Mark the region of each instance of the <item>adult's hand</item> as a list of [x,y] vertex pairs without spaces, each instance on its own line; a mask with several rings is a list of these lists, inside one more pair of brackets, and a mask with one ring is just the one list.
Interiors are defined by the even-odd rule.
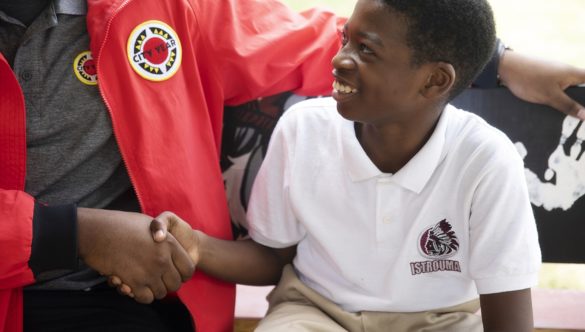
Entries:
[[135,300],[141,303],[151,303],[155,298],[159,299],[165,297],[168,291],[176,291],[180,286],[182,281],[188,280],[194,272],[194,266],[188,254],[172,235],[167,234],[162,242],[153,242],[150,230],[151,217],[139,213],[79,208],[78,213],[78,242],[79,254],[86,264],[105,276],[115,275],[120,277],[132,290]]
[[543,104],[550,106],[562,112],[585,121],[585,107],[584,107],[572,99],[563,91],[569,87],[585,83],[585,69],[575,67],[563,63],[536,58],[512,51],[505,51],[500,60],[498,72],[502,83],[510,89],[514,95],[528,102]]

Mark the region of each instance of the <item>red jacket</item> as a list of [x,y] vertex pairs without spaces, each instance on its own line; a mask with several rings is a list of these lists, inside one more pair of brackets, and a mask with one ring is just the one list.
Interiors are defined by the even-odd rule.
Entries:
[[[329,93],[332,79],[330,60],[338,48],[337,31],[341,22],[330,13],[315,11],[298,14],[271,0],[90,0],[87,21],[91,42],[90,48],[96,61],[100,92],[111,116],[115,135],[144,214],[154,216],[165,210],[173,211],[197,228],[217,237],[230,239],[230,223],[219,163],[219,156],[223,108],[225,104],[235,104],[289,90],[312,95]],[[24,191],[26,157],[25,110],[22,92],[10,67],[0,53],[0,230],[0,308],[0,328],[4,331],[22,331],[22,287],[34,282],[34,276],[28,265],[31,252],[33,208],[34,199]],[[192,280],[184,284],[178,294],[193,315],[199,332],[233,331],[234,286],[213,279],[197,272]],[[139,33],[145,29],[159,27],[146,38]],[[150,46],[141,50],[141,45],[148,41]]]

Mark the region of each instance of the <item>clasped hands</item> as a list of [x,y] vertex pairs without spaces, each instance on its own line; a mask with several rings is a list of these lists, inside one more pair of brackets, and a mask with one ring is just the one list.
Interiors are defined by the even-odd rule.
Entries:
[[190,254],[188,250],[194,247],[195,234],[189,225],[170,212],[165,212],[154,218],[140,213],[78,208],[78,228],[79,254],[86,264],[108,278],[109,284],[118,288],[120,293],[131,296],[139,303],[149,303],[179,289],[182,283],[190,279],[195,271],[196,254]]

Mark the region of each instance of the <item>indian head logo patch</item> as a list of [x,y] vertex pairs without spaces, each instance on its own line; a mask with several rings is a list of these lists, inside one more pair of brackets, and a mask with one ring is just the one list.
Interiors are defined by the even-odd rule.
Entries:
[[430,259],[446,258],[454,255],[457,251],[459,247],[459,243],[454,231],[453,232],[452,227],[445,219],[423,231],[419,238],[419,248],[423,256]]
[[182,54],[181,43],[176,33],[170,26],[163,22],[154,20],[150,20],[138,25],[132,32],[129,37],[127,45],[127,54],[130,65],[137,74],[146,79],[152,81],[163,81],[172,77],[177,71],[181,64]]
[[73,65],[73,69],[76,76],[81,82],[87,85],[97,85],[97,75],[96,64],[92,56],[90,51],[84,51],[79,54],[74,60]]
[[418,238],[418,245],[419,251],[428,261],[410,262],[411,274],[413,275],[443,271],[451,271],[462,272],[459,261],[446,259],[456,254],[459,248],[459,241],[450,223],[445,218],[436,224],[425,229]]

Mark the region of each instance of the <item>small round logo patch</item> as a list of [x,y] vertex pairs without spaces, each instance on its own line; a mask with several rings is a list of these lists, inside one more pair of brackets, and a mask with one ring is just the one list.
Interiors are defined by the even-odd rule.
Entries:
[[78,54],[73,63],[73,69],[76,76],[81,82],[87,85],[97,85],[97,73],[95,60],[93,58],[90,51],[85,51]]
[[131,32],[127,45],[127,53],[130,64],[136,73],[147,80],[156,81],[163,81],[172,77],[177,71],[181,63],[182,51],[180,41],[175,31],[169,26],[162,21],[150,20],[139,25]]

